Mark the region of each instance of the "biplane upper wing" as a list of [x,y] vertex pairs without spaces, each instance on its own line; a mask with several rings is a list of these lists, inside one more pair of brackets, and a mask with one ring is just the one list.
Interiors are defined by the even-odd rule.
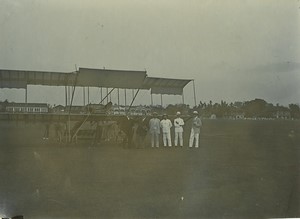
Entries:
[[136,89],[147,89],[143,87],[144,80],[147,76],[146,71],[135,71],[117,70],[99,69],[79,68],[79,72],[76,85],[80,86],[101,87],[115,88]]
[[73,85],[76,76],[75,72],[68,72],[70,73],[62,72],[58,72],[36,71],[14,70],[2,70],[4,69],[0,70],[0,88],[24,88],[24,89],[29,85],[36,85],[59,86],[69,86]]
[[74,72],[58,72],[36,71],[12,70],[0,70],[0,88],[25,88],[29,85],[65,86],[97,87],[115,88],[134,89],[142,89],[151,90],[151,94],[163,94],[182,95],[183,89],[191,80],[187,79],[160,78],[158,77],[148,77],[146,71],[116,70],[83,68],[79,68],[79,70]]
[[147,77],[144,82],[144,87],[147,88],[151,89],[151,94],[165,94],[178,95],[182,95],[183,93],[183,88],[192,80],[186,79],[177,79],[163,78],[151,77]]

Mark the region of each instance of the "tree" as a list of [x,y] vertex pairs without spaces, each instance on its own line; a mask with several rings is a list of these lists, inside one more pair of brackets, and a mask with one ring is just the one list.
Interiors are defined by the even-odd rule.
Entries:
[[266,110],[267,102],[265,100],[261,99],[256,99],[254,100],[253,100],[245,102],[244,107],[243,107],[245,111],[246,115],[246,117],[260,117],[265,116],[264,114]]
[[290,114],[291,112],[291,117],[296,119],[300,118],[300,109],[299,105],[295,104],[289,104]]

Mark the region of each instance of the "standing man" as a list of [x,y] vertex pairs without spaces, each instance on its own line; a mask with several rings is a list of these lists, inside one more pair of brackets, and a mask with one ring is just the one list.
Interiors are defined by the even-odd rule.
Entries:
[[167,114],[165,114],[164,113],[163,118],[160,122],[160,125],[162,129],[163,135],[163,142],[165,147],[167,146],[167,142],[169,147],[173,146],[172,145],[171,140],[171,133],[170,129],[172,126],[172,125],[171,121],[167,118]]
[[183,130],[184,120],[180,117],[181,113],[179,112],[176,113],[177,117],[177,118],[174,119],[175,135],[174,143],[176,147],[178,144],[178,139],[179,137],[179,141],[181,148],[183,145]]
[[150,119],[149,123],[149,127],[151,136],[151,147],[154,147],[154,141],[155,143],[156,147],[159,147],[159,143],[160,127],[160,120],[158,118],[158,114],[155,112],[153,113],[153,117],[154,118]]
[[145,119],[140,120],[137,126],[136,133],[137,144],[137,148],[144,148],[144,144],[148,129],[147,125],[144,122],[144,120],[147,118],[143,118]]
[[199,146],[199,139],[200,129],[202,125],[201,119],[199,118],[198,113],[199,112],[195,111],[193,113],[194,117],[192,122],[191,135],[190,133],[189,145],[190,149],[193,145],[194,140],[195,138],[195,148],[198,148]]

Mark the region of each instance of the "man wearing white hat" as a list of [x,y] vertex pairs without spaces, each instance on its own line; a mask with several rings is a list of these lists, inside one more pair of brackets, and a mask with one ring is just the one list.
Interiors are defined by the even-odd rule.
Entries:
[[179,137],[179,141],[181,148],[183,145],[183,130],[184,120],[180,117],[181,113],[179,112],[176,113],[177,117],[177,118],[174,119],[175,135],[174,143],[176,147],[178,144],[178,139]]
[[163,143],[166,148],[167,144],[168,144],[169,148],[170,147],[172,146],[171,139],[171,130],[170,130],[172,126],[172,122],[167,118],[167,114],[165,114],[164,113],[163,118],[160,122],[160,125],[162,129],[163,137]]
[[195,111],[193,113],[194,117],[192,122],[191,135],[190,133],[189,146],[190,148],[193,147],[194,140],[195,138],[195,147],[198,148],[199,146],[199,139],[200,129],[202,125],[201,119],[199,118],[198,113],[199,112]]

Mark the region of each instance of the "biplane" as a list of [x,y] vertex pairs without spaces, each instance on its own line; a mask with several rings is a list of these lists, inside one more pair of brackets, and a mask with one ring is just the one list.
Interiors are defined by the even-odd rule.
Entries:
[[[147,122],[152,110],[147,109],[133,110],[134,101],[141,90],[150,90],[151,99],[151,107],[153,104],[153,94],[161,95],[161,105],[163,105],[163,95],[180,95],[184,104],[183,88],[193,80],[194,99],[196,105],[195,87],[194,80],[188,79],[161,78],[148,76],[146,71],[138,71],[118,70],[81,68],[72,72],[55,72],[35,71],[13,70],[0,70],[0,88],[16,88],[25,90],[25,108],[27,103],[28,87],[30,85],[61,86],[65,88],[64,96],[65,102],[65,106],[58,111],[54,112],[50,110],[45,113],[4,112],[0,114],[1,120],[23,120],[28,122],[35,121],[39,121],[45,123],[46,130],[44,138],[48,139],[49,127],[54,127],[56,138],[61,142],[69,143],[76,142],[80,139],[90,140],[96,143],[113,139],[113,141],[120,141],[125,145],[130,144],[133,135],[132,128]],[[83,93],[83,102],[82,111],[77,112],[73,102],[76,89],[82,89]],[[101,94],[99,97],[99,102],[95,104],[90,104],[90,88],[97,88],[101,89]],[[117,103],[113,104],[109,98],[113,93],[117,94]],[[125,105],[120,105],[120,96],[122,89],[124,92]],[[126,90],[132,90],[132,99],[127,103],[129,98],[126,94]],[[102,89],[106,90],[106,94],[103,95]]]

